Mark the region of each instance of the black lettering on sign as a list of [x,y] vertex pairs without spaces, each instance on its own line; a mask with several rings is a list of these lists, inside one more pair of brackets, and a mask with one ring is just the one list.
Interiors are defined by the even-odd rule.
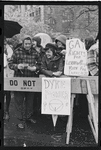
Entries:
[[27,86],[27,80],[23,80],[23,86]]
[[13,86],[13,80],[10,80],[10,85]]
[[14,80],[14,85],[17,86],[18,84],[17,80]]
[[32,81],[33,85],[34,87],[35,85],[35,81]]
[[31,80],[26,81],[28,80],[23,80],[23,86],[35,86],[35,81],[29,81]]
[[31,81],[29,80],[28,82],[28,86],[31,86]]
[[14,80],[10,80],[10,85],[13,86],[13,85],[16,86],[18,85],[18,81],[16,80],[12,81]]

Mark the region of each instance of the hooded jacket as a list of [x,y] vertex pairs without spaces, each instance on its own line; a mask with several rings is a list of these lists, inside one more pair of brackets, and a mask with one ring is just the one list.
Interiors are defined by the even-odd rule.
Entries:
[[63,60],[61,56],[54,56],[51,60],[46,57],[46,55],[45,55],[42,60],[41,71],[44,75],[51,77],[53,76],[53,72],[62,71],[63,73],[63,66],[64,68],[63,64]]

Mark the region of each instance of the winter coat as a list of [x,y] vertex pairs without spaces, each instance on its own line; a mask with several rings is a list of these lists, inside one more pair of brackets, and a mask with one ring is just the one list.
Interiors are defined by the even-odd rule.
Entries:
[[41,74],[41,70],[42,58],[44,57],[45,53],[45,52],[42,46],[40,45],[39,49],[40,47],[40,53],[37,52],[35,48],[32,48],[33,52],[34,50],[38,57],[37,65],[39,66],[39,69],[36,73],[35,71],[36,77],[39,77],[39,74]]
[[64,65],[63,67],[63,61],[62,57],[58,56],[54,56],[52,60],[51,58],[51,60],[46,57],[46,55],[45,55],[42,60],[41,71],[44,75],[51,77],[53,76],[53,72],[62,71],[63,73],[63,69]]
[[87,59],[88,69],[91,75],[94,76],[98,76],[99,69],[98,68],[98,64],[99,64],[98,60],[99,56],[99,52],[98,43],[96,43],[92,45],[87,52]]
[[18,68],[18,64],[23,63],[25,63],[32,67],[33,66],[37,67],[36,68],[36,73],[39,69],[38,60],[38,56],[36,52],[35,51],[31,49],[30,51],[26,51],[23,47],[18,47],[14,52],[12,56],[10,62],[9,60],[9,65],[10,69],[11,69],[15,71],[14,74],[15,77],[34,77],[35,75],[35,71],[31,71],[26,69],[26,68],[22,70],[19,70]]

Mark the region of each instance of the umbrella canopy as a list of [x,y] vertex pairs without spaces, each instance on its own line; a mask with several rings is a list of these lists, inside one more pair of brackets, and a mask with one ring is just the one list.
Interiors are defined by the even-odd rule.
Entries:
[[16,34],[20,33],[20,31],[22,27],[19,23],[14,21],[4,20],[4,36],[7,36],[5,37],[10,38]]
[[44,33],[39,33],[34,36],[39,36],[41,39],[41,44],[44,48],[47,43],[52,43],[52,39],[51,38],[48,34]]

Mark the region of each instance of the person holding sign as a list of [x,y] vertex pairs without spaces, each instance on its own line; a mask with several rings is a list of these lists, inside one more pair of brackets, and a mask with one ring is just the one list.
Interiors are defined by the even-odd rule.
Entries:
[[[9,63],[10,70],[11,69],[15,71],[14,74],[15,77],[23,77],[21,78],[28,77],[33,77],[35,76],[35,72],[39,70],[39,66],[37,65],[38,57],[37,57],[35,52],[31,49],[32,43],[31,38],[29,36],[25,36],[24,40],[23,38],[22,46],[17,48],[14,52]],[[17,92],[17,91],[14,93],[15,97],[15,108],[16,116],[18,120],[18,122],[17,126],[20,128],[24,128],[24,124],[26,120],[28,120],[34,123],[37,121],[35,120],[33,120],[33,105],[34,93],[32,92]],[[25,105],[22,104],[24,103]]]
[[60,77],[62,75],[63,71],[63,66],[64,68],[63,63],[63,58],[60,56],[59,55],[57,56],[55,52],[57,50],[57,46],[56,48],[55,44],[49,43],[47,45],[46,43],[45,51],[45,55],[42,60],[41,71],[45,76],[52,77]]

